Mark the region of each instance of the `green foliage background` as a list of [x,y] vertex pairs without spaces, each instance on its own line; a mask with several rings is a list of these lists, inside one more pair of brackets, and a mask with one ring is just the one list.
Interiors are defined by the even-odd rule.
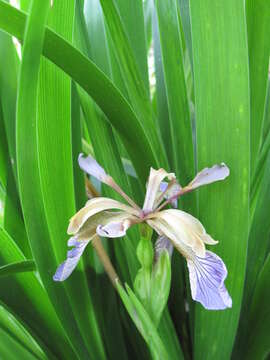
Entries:
[[[17,10],[7,2],[0,0],[0,227],[0,357],[4,359],[243,359],[266,359],[270,351],[270,311],[269,300],[270,274],[269,242],[270,224],[270,121],[269,96],[270,4],[268,0],[109,0],[20,0]],[[54,283],[52,277],[58,265],[65,258],[68,220],[86,201],[83,175],[76,163],[80,151],[92,154],[125,191],[141,205],[150,166],[161,167],[176,173],[180,183],[185,184],[193,178],[197,170],[223,161],[229,166],[231,174],[226,182],[214,184],[184,198],[180,206],[200,219],[207,230],[220,244],[214,249],[224,260],[228,268],[227,286],[233,300],[233,308],[223,311],[207,311],[190,299],[183,259],[175,252],[172,259],[172,282],[168,304],[158,326],[133,291],[133,281],[140,266],[135,254],[140,234],[135,228],[124,238],[116,241],[105,241],[104,245],[122,281],[130,284],[125,290],[120,286],[117,293],[110,283],[92,247],[88,249],[74,274],[64,283]],[[150,84],[148,61],[153,51],[156,84]],[[21,58],[13,42],[16,37],[22,45]],[[118,198],[111,190],[102,187],[103,194]],[[170,265],[164,257],[164,269]]]

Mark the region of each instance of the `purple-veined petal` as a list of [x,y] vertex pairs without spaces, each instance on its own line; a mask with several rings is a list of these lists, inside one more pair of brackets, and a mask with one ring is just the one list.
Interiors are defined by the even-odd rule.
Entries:
[[70,238],[68,242],[68,246],[75,246],[70,250],[68,250],[67,255],[67,259],[58,267],[54,276],[53,275],[53,280],[56,281],[63,281],[67,279],[71,274],[76,267],[86,247],[91,239],[86,240],[82,241],[77,241],[77,236]]
[[127,231],[131,225],[138,221],[137,220],[136,218],[127,214],[128,215],[123,215],[117,219],[118,218],[113,219],[105,225],[99,225],[96,230],[97,234],[102,237],[116,238],[125,236]]
[[159,193],[160,187],[161,182],[166,178],[167,178],[171,180],[175,179],[175,175],[172,173],[168,173],[163,169],[156,170],[152,168],[150,170],[150,174],[148,180],[147,188],[143,208],[144,213],[148,213],[152,211],[153,209]]
[[209,184],[218,181],[223,180],[227,177],[229,176],[230,172],[228,167],[223,163],[219,164],[216,164],[210,168],[206,168],[199,172],[194,179],[190,182],[186,188],[187,189],[195,189],[201,186]]
[[192,297],[195,300],[201,303],[206,309],[213,310],[220,310],[232,307],[232,300],[224,284],[224,282],[227,276],[227,270],[225,265],[221,258],[215,254],[209,251],[206,251],[204,259],[195,255],[193,259],[187,259]]
[[164,250],[167,250],[171,258],[173,251],[173,246],[171,242],[166,236],[162,235],[158,237],[155,244],[155,260],[157,261]]
[[82,153],[80,153],[78,158],[78,162],[81,169],[90,175],[96,178],[102,182],[104,182],[106,181],[106,177],[108,176],[105,171],[97,162],[94,158],[90,156],[84,157]]

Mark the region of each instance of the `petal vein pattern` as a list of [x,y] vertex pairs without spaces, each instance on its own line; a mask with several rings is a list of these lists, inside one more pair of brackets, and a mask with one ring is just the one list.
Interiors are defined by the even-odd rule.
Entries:
[[188,265],[190,281],[192,297],[195,300],[200,302],[206,309],[213,310],[221,310],[232,306],[232,300],[224,284],[224,282],[227,276],[227,270],[225,265],[221,258],[215,254],[209,251],[206,251],[205,258],[201,258],[196,256],[192,259],[187,259],[187,265]]

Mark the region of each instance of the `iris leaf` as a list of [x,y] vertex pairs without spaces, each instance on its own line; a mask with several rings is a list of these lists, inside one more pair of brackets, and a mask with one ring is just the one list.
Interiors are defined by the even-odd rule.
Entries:
[[269,2],[262,0],[248,0],[246,3],[248,39],[249,59],[250,83],[251,115],[251,169],[253,172],[256,162],[260,146],[262,142],[262,130],[267,87],[270,47],[270,40],[268,35],[270,30],[270,7]]
[[219,241],[219,245],[215,247],[215,251],[221,256],[228,268],[228,279],[226,284],[233,300],[232,309],[216,312],[207,311],[198,305],[196,311],[194,359],[200,359],[202,354],[208,359],[216,358],[221,359],[226,359],[230,358],[239,316],[244,282],[249,221],[249,130],[249,121],[250,117],[249,100],[248,52],[244,3],[232,0],[221,2],[190,0],[194,70],[195,100],[195,108],[197,131],[198,170],[204,168],[207,164],[225,162],[230,169],[230,177],[224,182],[218,183],[199,190],[199,217],[210,234]]
[[[108,118],[119,133],[124,144],[126,145],[137,172],[140,176],[141,181],[145,182],[148,174],[149,166],[158,164],[155,158],[149,142],[134,112],[128,103],[119,91],[101,71],[87,58],[61,37],[51,30],[47,29],[45,34],[43,54],[63,70],[70,76],[83,88],[88,92],[108,117]],[[5,3],[1,0],[0,3],[0,28],[17,37],[21,42],[23,39],[24,29],[26,17],[23,13]],[[144,154],[144,162],[143,167],[137,151],[139,147]],[[127,121],[129,125],[126,127]]]
[[[33,272],[18,272],[18,266],[22,271],[22,264],[25,271],[25,264],[29,268],[30,264],[33,268],[33,263],[26,260],[21,251],[13,240],[5,230],[0,227],[0,260],[1,272],[5,273],[0,278],[0,297],[2,305],[8,308],[11,313],[26,325],[30,333],[45,352],[51,354],[51,352],[62,357],[66,357],[68,353],[75,355],[72,348],[66,338],[65,334],[52,305],[44,289],[39,280]],[[6,291],[9,287],[13,291]],[[51,351],[52,343],[54,349]]]

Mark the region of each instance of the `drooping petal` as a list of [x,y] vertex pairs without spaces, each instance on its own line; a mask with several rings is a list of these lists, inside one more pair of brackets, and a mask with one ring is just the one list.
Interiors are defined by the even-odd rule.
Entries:
[[[211,238],[205,231],[203,227],[199,221],[191,215],[179,210],[174,209],[170,209],[155,213],[150,214],[146,220],[148,224],[156,230],[160,235],[164,235],[170,239],[175,247],[181,252],[183,256],[188,257],[191,250],[198,256],[204,257],[205,253],[205,247],[204,243],[206,239],[209,244]],[[212,244],[216,243],[212,238]]]
[[195,178],[190,182],[186,188],[186,189],[190,189],[193,190],[201,186],[209,184],[218,181],[223,180],[227,177],[228,177],[230,172],[228,167],[223,163],[219,164],[217,164],[209,168],[205,168],[197,174]]
[[68,242],[68,246],[75,246],[70,250],[68,250],[67,255],[67,259],[58,267],[54,276],[53,275],[53,280],[56,281],[63,281],[67,279],[71,274],[76,267],[86,247],[91,239],[90,237],[88,240],[80,241],[78,241],[76,236],[71,238],[70,238]]
[[147,187],[146,194],[144,202],[143,209],[144,213],[148,213],[152,211],[159,192],[161,182],[166,178],[170,179],[171,180],[175,179],[175,175],[172,173],[168,173],[163,169],[156,170],[152,168],[151,167]]
[[196,256],[192,259],[187,259],[192,297],[195,300],[201,303],[206,309],[213,310],[220,310],[232,307],[232,300],[224,284],[224,282],[227,276],[227,270],[225,265],[221,258],[215,254],[209,251],[206,251],[204,259]]
[[[171,186],[169,190],[167,190],[169,184],[168,183],[163,181],[160,185],[160,190],[163,194],[164,192],[164,198],[167,199],[173,198],[182,188],[179,183],[175,183]],[[173,208],[177,208],[178,206],[178,200],[179,199],[175,198],[171,200],[171,204]],[[158,203],[157,206],[159,205]]]
[[70,234],[76,234],[81,228],[87,220],[96,214],[110,209],[116,209],[121,210],[130,214],[139,216],[139,212],[135,209],[131,207],[109,198],[99,197],[100,198],[95,198],[88,201],[85,206],[81,209],[70,219],[70,223],[67,231],[69,235]]
[[180,210],[169,209],[164,211],[166,215],[167,214],[172,215],[178,218],[179,219],[180,218],[181,222],[191,229],[192,233],[195,234],[200,237],[200,238],[205,244],[214,245],[218,243],[219,242],[215,240],[208,234],[207,234],[205,229],[201,222],[196,218],[190,214]]
[[172,256],[173,250],[173,246],[171,242],[166,236],[162,235],[158,237],[155,244],[155,261],[157,261],[164,250],[167,250],[170,256]]
[[126,235],[126,231],[128,230],[130,226],[136,222],[136,218],[130,215],[120,217],[116,218],[112,218],[106,225],[99,225],[96,230],[97,234],[102,237],[116,238],[125,236]]

